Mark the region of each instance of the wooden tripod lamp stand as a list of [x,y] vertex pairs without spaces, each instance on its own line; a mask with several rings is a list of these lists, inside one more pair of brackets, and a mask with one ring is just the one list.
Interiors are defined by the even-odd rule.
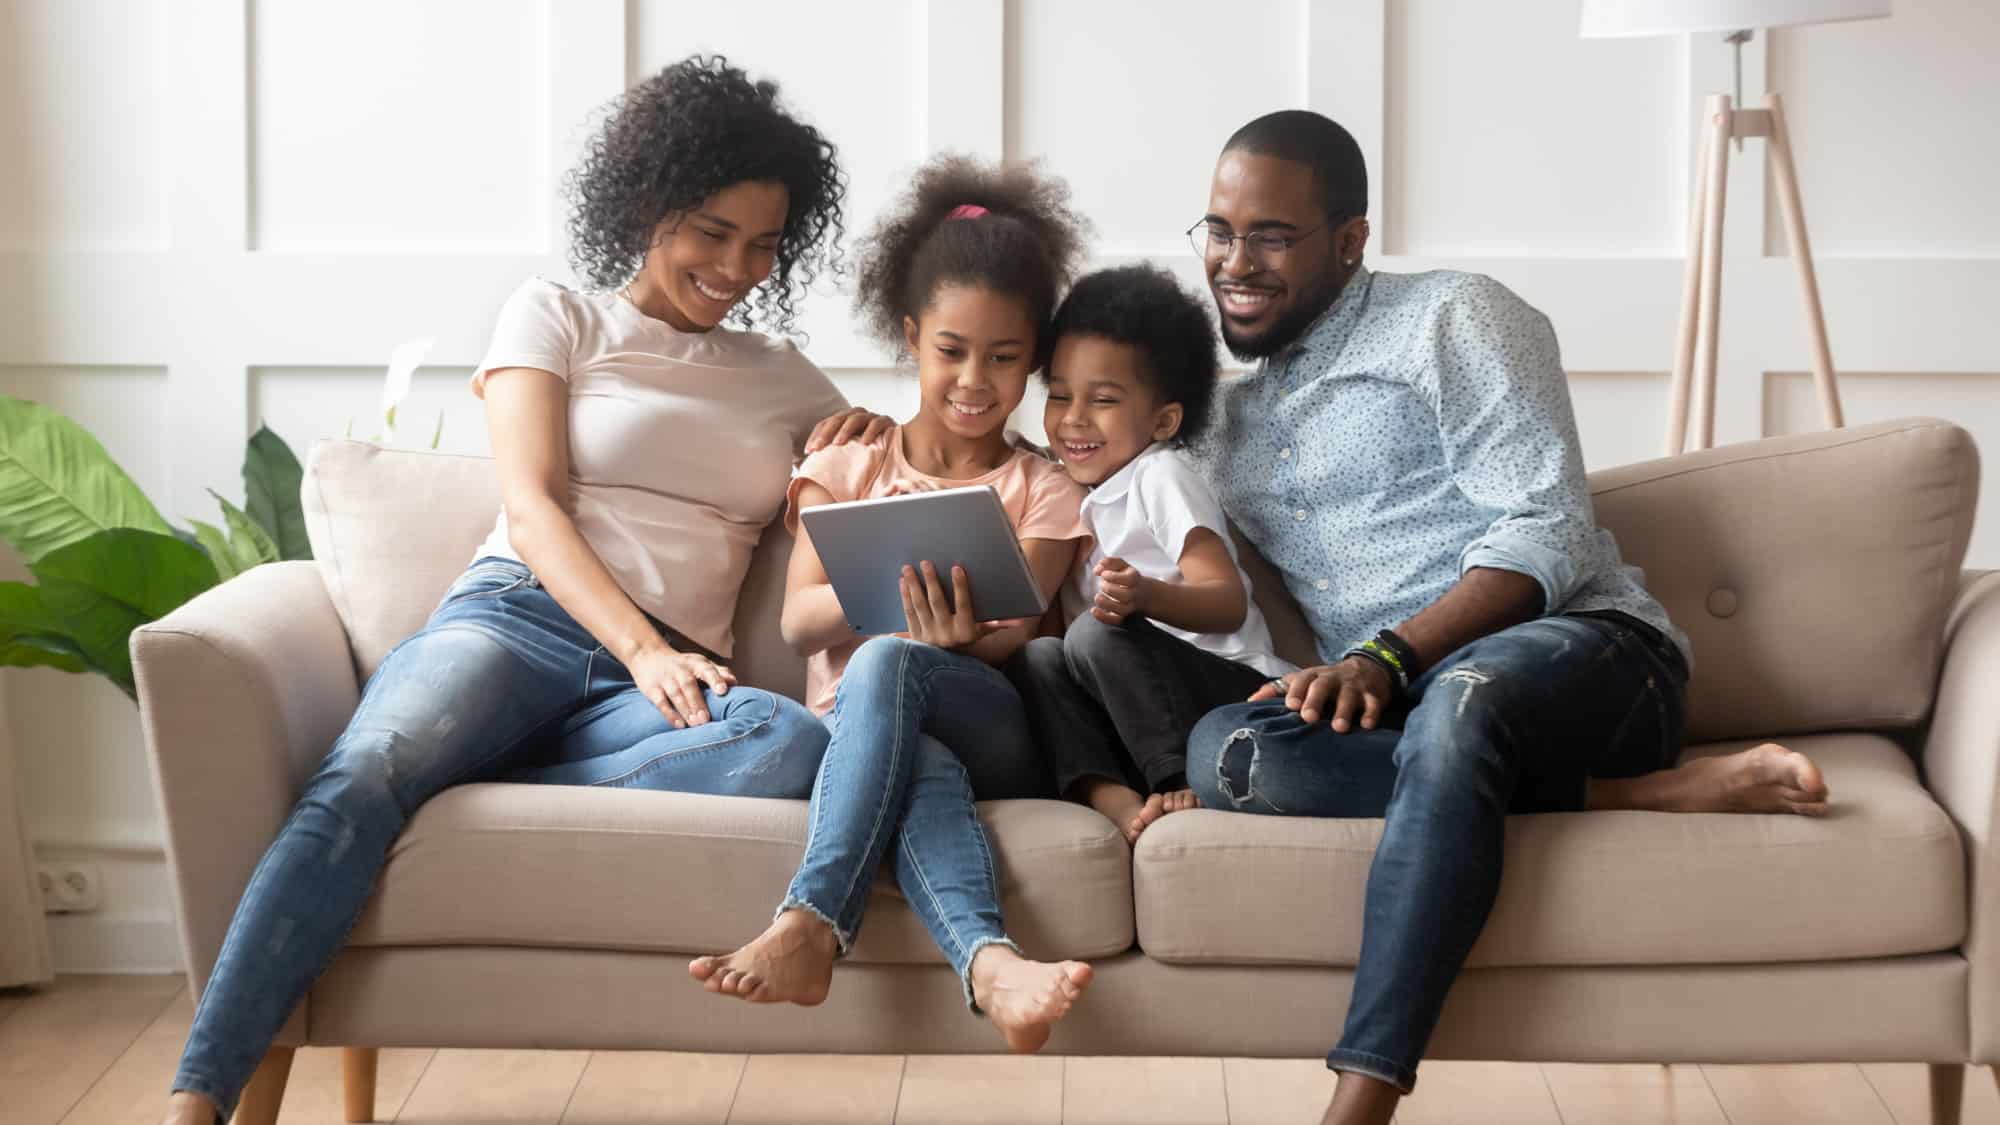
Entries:
[[1582,0],[1582,37],[1619,37],[1720,31],[1735,48],[1736,97],[1720,93],[1707,97],[1690,211],[1687,259],[1665,443],[1666,456],[1713,445],[1716,368],[1719,325],[1722,241],[1730,141],[1763,138],[1791,255],[1798,274],[1808,332],[1815,386],[1828,427],[1840,427],[1843,419],[1780,95],[1770,92],[1762,108],[1743,108],[1741,50],[1756,28],[1884,17],[1890,14],[1891,0]]

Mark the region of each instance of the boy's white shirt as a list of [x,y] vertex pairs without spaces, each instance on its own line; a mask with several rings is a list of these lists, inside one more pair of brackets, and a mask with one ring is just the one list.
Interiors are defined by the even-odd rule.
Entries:
[[[1203,527],[1221,537],[1248,597],[1252,586],[1237,557],[1219,501],[1190,461],[1174,447],[1157,441],[1087,493],[1081,507],[1082,517],[1094,536],[1093,550],[1067,586],[1073,614],[1090,611],[1100,584],[1094,570],[1107,557],[1121,558],[1147,578],[1179,584],[1185,580],[1177,564],[1190,532]],[[1248,603],[1245,620],[1234,633],[1196,634],[1153,620],[1158,628],[1218,656],[1250,666],[1274,677],[1297,669],[1277,655],[1266,622],[1253,600]]]

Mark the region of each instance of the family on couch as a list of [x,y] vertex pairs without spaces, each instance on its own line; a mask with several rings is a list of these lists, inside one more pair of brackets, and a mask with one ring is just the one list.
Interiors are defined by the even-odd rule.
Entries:
[[[765,932],[688,970],[709,992],[753,1002],[819,1003],[885,864],[963,983],[966,1004],[1027,1052],[1089,991],[1089,964],[1035,961],[1008,936],[977,800],[1040,796],[1088,802],[1134,840],[1162,817],[1196,807],[1276,815],[1387,818],[1367,890],[1364,937],[1326,1121],[1386,1122],[1415,1076],[1445,998],[1493,904],[1508,813],[1603,809],[1821,814],[1828,790],[1812,762],[1774,744],[1679,766],[1689,646],[1593,518],[1557,343],[1548,320],[1493,280],[1463,273],[1377,274],[1367,270],[1366,170],[1353,138],[1325,116],[1286,110],[1252,120],[1223,145],[1202,218],[1190,228],[1228,348],[1253,370],[1222,381],[1206,308],[1159,269],[1127,266],[1075,279],[1087,232],[1061,181],[1032,166],[934,159],[860,245],[856,303],[868,329],[915,367],[920,406],[900,422],[853,408],[784,335],[843,232],[844,181],[832,143],[781,104],[775,85],[698,56],[631,88],[600,128],[572,179],[571,251],[582,289],[531,279],[509,298],[472,386],[484,402],[504,505],[489,539],[423,628],[390,653],[249,882],[199,1005],[169,1101],[168,1122],[225,1120],[290,1012],[347,939],[398,832],[421,804],[450,785],[501,780],[811,800],[806,854]],[[971,484],[994,487],[1038,583],[1065,611],[1040,621],[978,621],[963,569],[902,568],[907,633],[856,639],[798,514],[814,505]],[[811,656],[805,702],[735,682],[730,624],[752,551],[775,512],[796,533],[781,622],[786,641]],[[1277,657],[1230,537],[1230,522],[1275,566],[1313,629],[1322,665],[1296,669]],[[1039,376],[1052,457],[1013,439],[1005,422]]]

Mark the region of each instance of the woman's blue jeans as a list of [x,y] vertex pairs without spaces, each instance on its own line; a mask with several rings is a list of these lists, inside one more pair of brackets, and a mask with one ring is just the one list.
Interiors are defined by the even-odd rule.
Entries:
[[213,1098],[227,1119],[250,1076],[298,1001],[340,949],[364,906],[392,843],[419,805],[445,788],[465,782],[511,780],[797,799],[810,794],[826,743],[826,730],[805,708],[788,698],[745,686],[705,697],[712,721],[677,731],[636,688],[628,672],[554,601],[526,567],[514,561],[489,558],[476,561],[456,582],[424,628],[392,651],[368,683],[354,717],[323,761],[249,881],[199,1004],[173,1087]]
[[806,909],[832,926],[841,952],[848,952],[860,926],[873,879],[892,847],[898,886],[964,984],[967,1002],[975,1008],[968,972],[978,951],[1001,943],[1020,952],[1004,932],[990,847],[973,805],[976,800],[1053,796],[1052,783],[1036,752],[1019,695],[1000,672],[974,658],[911,640],[884,636],[869,639],[850,657],[829,720],[832,735],[814,788],[807,851],[778,911]]
[[1209,713],[1189,736],[1187,776],[1204,807],[1278,815],[1387,818],[1366,888],[1363,935],[1344,1032],[1327,1065],[1368,1074],[1408,1091],[1452,984],[1489,915],[1500,884],[1505,817],[1510,813],[1582,810],[1590,777],[1634,777],[1674,765],[1681,750],[1687,668],[1677,648],[1644,624],[1621,614],[1546,616],[1473,641],[1426,671],[1410,688],[1414,703],[1398,726],[1338,733],[1324,721],[1308,726],[1280,700],[1230,705]]

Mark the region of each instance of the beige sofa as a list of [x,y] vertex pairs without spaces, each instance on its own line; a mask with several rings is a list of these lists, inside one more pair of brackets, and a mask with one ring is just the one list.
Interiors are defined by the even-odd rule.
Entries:
[[[1433,1057],[1571,1061],[1929,1061],[1942,1105],[1955,1105],[1963,1064],[2000,1062],[2000,835],[2000,575],[1960,574],[1979,482],[1976,451],[1964,431],[1937,420],[1913,420],[1742,445],[1599,473],[1592,480],[1599,515],[1695,642],[1690,754],[1719,752],[1777,734],[1823,764],[1836,802],[1829,818],[1611,813],[1522,816],[1510,823],[1502,895],[1433,1042]],[[351,1115],[368,1116],[370,1047],[423,1046],[921,1053],[994,1051],[1000,1040],[961,1005],[957,985],[892,887],[881,887],[828,1003],[816,1009],[752,1006],[711,997],[685,978],[687,955],[730,948],[764,926],[803,847],[804,803],[572,788],[470,784],[434,798],[410,822],[350,943],[301,1005],[281,1042],[350,1046]],[[147,746],[159,786],[191,983],[203,986],[246,878],[387,649],[418,626],[491,525],[497,490],[487,461],[336,442],[316,446],[304,491],[318,563],[269,564],[206,594],[133,638]],[[1204,810],[1167,818],[1130,850],[1107,821],[1077,805],[1019,800],[986,804],[1010,928],[1034,955],[1092,960],[1098,981],[1047,1049],[1090,1054],[1320,1056],[1338,1036],[1359,941],[1363,887],[1380,821],[1273,819]],[[775,528],[761,547],[737,616],[738,668],[749,682],[797,694],[804,673],[775,630],[787,542]],[[1296,659],[1303,631],[1264,573],[1259,596]],[[290,1054],[268,1059],[244,1116],[273,1108]]]

